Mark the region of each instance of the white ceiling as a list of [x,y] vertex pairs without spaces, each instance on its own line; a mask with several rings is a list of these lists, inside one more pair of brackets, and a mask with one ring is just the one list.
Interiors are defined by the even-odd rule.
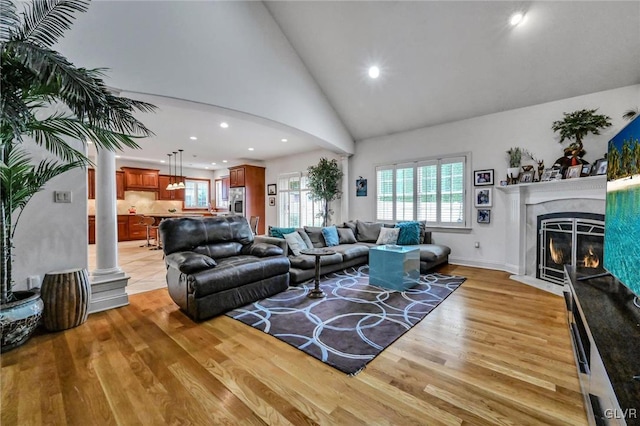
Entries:
[[[589,2],[549,1],[536,2],[378,1],[276,1],[266,3],[269,11],[355,140],[384,135],[595,92],[640,83],[640,2]],[[157,114],[139,116],[157,136],[141,143],[143,150],[123,152],[123,157],[158,162],[172,151],[185,148],[185,163],[197,168],[218,168],[249,161],[259,161],[321,148],[321,141],[306,133],[259,117],[205,104],[135,93],[139,88],[120,83],[124,96],[147,100],[161,107]],[[514,28],[508,24],[509,16],[516,10],[526,11],[527,22]],[[190,26],[185,24],[182,38],[190,43],[201,43],[203,55],[207,53],[207,40],[189,36]],[[374,63],[381,68],[381,77],[373,81],[366,76],[367,68]],[[130,81],[138,81],[141,75],[154,72],[141,61]],[[176,8],[190,8],[199,2],[182,2]],[[220,121],[227,121],[231,128],[224,130],[219,127]],[[119,31],[118,25],[99,31]],[[191,134],[199,138],[194,142],[187,139]],[[154,35],[145,33],[145,37],[153,41]],[[223,166],[223,158],[231,162]],[[119,44],[119,50],[128,48]]]

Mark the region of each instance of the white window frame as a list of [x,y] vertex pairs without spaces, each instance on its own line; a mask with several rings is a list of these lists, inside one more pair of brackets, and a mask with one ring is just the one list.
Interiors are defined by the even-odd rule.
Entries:
[[206,192],[207,198],[205,206],[191,205],[187,205],[186,187],[185,188],[185,194],[183,204],[183,210],[208,210],[211,204],[211,184],[210,179],[185,178],[185,186],[189,183],[193,182],[196,186],[195,192],[196,194],[196,200],[197,198],[197,187],[202,185],[206,185]]
[[[376,220],[384,222],[396,222],[400,220],[424,220],[418,218],[418,168],[427,165],[437,165],[436,190],[436,221],[427,221],[427,227],[438,228],[469,228],[471,224],[471,203],[468,197],[471,178],[470,166],[471,162],[471,152],[462,153],[433,157],[410,161],[400,161],[390,164],[381,164],[375,167],[375,181],[376,189],[375,208]],[[458,158],[463,164],[463,184],[462,205],[463,220],[459,222],[443,221],[441,215],[442,209],[441,205],[442,199],[441,186],[442,182],[441,171],[443,165],[456,162]],[[413,215],[400,217],[397,207],[397,169],[413,168]],[[391,217],[381,215],[379,186],[378,171],[392,170],[392,204]]]
[[[321,226],[322,219],[315,216],[320,210],[320,202],[310,200],[306,203],[302,203],[302,197],[308,196],[309,192],[308,187],[304,186],[305,179],[307,176],[307,172],[292,172],[278,175],[277,182],[277,188],[278,188],[276,208],[277,212],[277,220],[276,222],[278,227],[291,227],[289,220],[288,222],[289,215],[282,210],[292,193],[299,193],[298,216],[301,222],[293,227],[316,226]],[[282,179],[299,178],[301,187],[296,191],[282,185]],[[304,205],[311,206],[311,213],[304,208]],[[285,208],[290,208],[291,204],[288,204]],[[310,217],[311,222],[308,221]]]

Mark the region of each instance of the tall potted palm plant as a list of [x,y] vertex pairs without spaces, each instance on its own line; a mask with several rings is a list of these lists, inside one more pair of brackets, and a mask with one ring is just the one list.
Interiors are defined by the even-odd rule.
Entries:
[[329,160],[322,157],[317,165],[308,167],[308,183],[312,200],[321,201],[321,211],[316,215],[321,218],[324,226],[328,226],[333,211],[330,207],[331,201],[341,198],[341,192],[339,189],[339,184],[343,175],[335,159]]
[[[65,140],[93,141],[97,149],[119,150],[125,147],[137,148],[136,138],[151,136],[152,132],[133,116],[135,111],[150,112],[156,108],[150,104],[113,95],[102,79],[102,70],[77,68],[52,47],[70,26],[76,13],[87,11],[89,0],[36,0],[30,3],[19,2],[25,7],[20,15],[11,0],[0,0],[0,137],[0,238],[2,246],[0,252],[0,321],[3,352],[24,343],[32,333],[42,312],[42,302],[36,293],[13,291],[13,238],[22,212],[30,200],[53,178],[70,170],[91,164],[85,154],[71,145]],[[50,158],[36,162],[32,160],[24,144],[39,144],[51,153]],[[19,315],[25,312],[29,315],[25,318]]]

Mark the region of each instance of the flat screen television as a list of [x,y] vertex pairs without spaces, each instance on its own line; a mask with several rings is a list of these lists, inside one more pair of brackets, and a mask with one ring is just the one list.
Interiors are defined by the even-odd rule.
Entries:
[[633,292],[636,296],[640,297],[640,116],[637,116],[609,141],[607,159],[607,183],[604,248],[604,268]]

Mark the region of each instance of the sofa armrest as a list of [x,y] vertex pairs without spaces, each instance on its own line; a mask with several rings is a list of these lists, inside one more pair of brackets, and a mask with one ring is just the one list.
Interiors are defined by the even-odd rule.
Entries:
[[165,256],[165,262],[168,266],[176,269],[185,274],[190,274],[215,267],[217,264],[213,258],[205,255],[187,251],[177,252]]
[[254,240],[254,243],[250,245],[243,247],[242,253],[258,257],[263,257],[280,256],[284,255],[284,252],[280,246],[272,244],[258,242],[257,244]]
[[254,244],[257,243],[263,243],[275,245],[279,247],[283,250],[283,253],[288,253],[288,245],[285,239],[267,236],[256,236],[254,240]]

